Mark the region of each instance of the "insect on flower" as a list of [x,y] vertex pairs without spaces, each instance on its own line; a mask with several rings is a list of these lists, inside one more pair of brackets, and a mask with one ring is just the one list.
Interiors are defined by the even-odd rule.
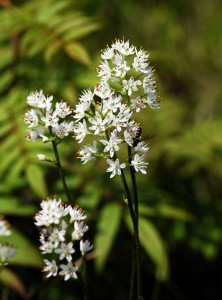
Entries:
[[139,126],[135,132],[134,133],[133,138],[132,136],[133,142],[133,147],[136,147],[140,141],[141,136],[142,132],[142,127]]

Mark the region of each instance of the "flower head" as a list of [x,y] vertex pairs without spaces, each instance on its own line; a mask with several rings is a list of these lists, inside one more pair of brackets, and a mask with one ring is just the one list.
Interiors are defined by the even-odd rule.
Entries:
[[82,239],[89,227],[83,221],[86,217],[84,211],[78,206],[73,207],[70,205],[64,206],[60,198],[58,201],[55,196],[53,199],[43,200],[41,204],[41,210],[35,217],[36,222],[35,223],[40,229],[40,242],[41,244],[40,249],[43,255],[53,255],[53,260],[44,259],[45,266],[42,271],[46,273],[46,277],[56,276],[59,275],[63,276],[65,281],[71,278],[77,278],[77,273],[78,268],[75,264],[75,262],[79,257],[80,253],[84,254],[92,249],[92,247],[89,242],[83,242]]
[[[97,70],[99,80],[93,92],[89,90],[83,92],[74,110],[74,119],[76,120],[74,126],[74,132],[76,140],[80,143],[89,135],[93,136],[93,145],[86,144],[78,151],[79,157],[83,163],[94,160],[98,157],[105,158],[109,166],[107,172],[111,173],[110,178],[121,174],[121,169],[123,169],[128,165],[133,166],[136,172],[146,173],[145,169],[147,165],[144,154],[149,150],[145,144],[141,144],[141,137],[135,137],[135,132],[140,125],[134,121],[134,115],[144,109],[148,106],[153,109],[159,108],[159,100],[157,93],[156,82],[153,73],[153,69],[150,65],[149,59],[149,55],[144,49],[138,49],[127,41],[117,39],[108,47],[102,51],[100,63]],[[133,147],[132,159],[126,163],[127,159],[121,162],[117,153],[125,146],[129,147]]]

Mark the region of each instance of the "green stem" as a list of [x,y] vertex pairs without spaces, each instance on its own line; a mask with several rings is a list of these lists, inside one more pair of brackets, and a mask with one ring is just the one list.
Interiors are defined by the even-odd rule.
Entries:
[[132,153],[131,148],[132,147],[128,146],[128,160],[130,167],[131,183],[132,181],[133,193],[134,205],[135,215],[137,223],[137,228],[138,226],[138,197],[137,186],[136,182],[135,171],[133,167],[131,165],[131,161]]
[[137,231],[137,241],[135,241],[135,248],[136,246],[135,252],[137,264],[137,291],[141,296],[141,269],[140,254],[140,250],[139,231],[139,214],[138,210],[139,206],[138,201],[138,195],[136,179],[135,172],[134,168],[131,165],[131,161],[132,153],[131,148],[132,147],[128,146],[128,159],[130,167],[130,172],[132,185],[133,191],[134,208],[135,214],[135,219]]
[[[138,223],[138,219],[135,214],[132,200],[129,189],[123,170],[121,170],[121,176],[124,187],[126,194],[127,197],[129,210],[133,226],[134,236],[134,244],[135,254],[134,259],[135,257],[135,263],[133,263],[133,277],[136,272],[136,284],[137,298],[135,298],[139,300],[143,299],[141,289],[141,278],[140,271],[141,273],[140,258],[140,245],[139,236]],[[133,289],[131,286],[129,299],[132,300],[134,299],[133,294]]]
[[83,279],[80,273],[78,272],[77,274],[79,282],[80,282],[81,287],[83,291],[84,297],[83,299],[86,300],[90,300],[91,298],[87,287],[86,284],[85,284]]
[[67,199],[69,203],[72,203],[72,198],[69,190],[67,186],[65,178],[62,167],[61,166],[60,158],[59,155],[56,142],[53,139],[52,144],[52,145],[55,157],[56,163],[57,168],[61,179],[62,181],[63,187],[66,194]]

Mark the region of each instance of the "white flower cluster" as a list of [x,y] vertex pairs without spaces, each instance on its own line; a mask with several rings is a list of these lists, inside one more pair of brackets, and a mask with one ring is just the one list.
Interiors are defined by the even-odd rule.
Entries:
[[131,164],[134,168],[136,172],[146,173],[147,164],[144,160],[149,147],[143,142],[140,141],[141,133],[140,125],[135,122],[132,118],[133,114],[140,112],[141,109],[150,106],[152,109],[159,108],[159,100],[156,94],[156,83],[153,74],[153,70],[148,61],[149,55],[143,49],[137,50],[135,46],[130,46],[128,41],[120,40],[116,40],[111,46],[104,50],[101,56],[102,60],[97,71],[100,81],[92,92],[89,88],[83,92],[74,110],[74,117],[77,121],[74,125],[74,131],[76,140],[81,143],[87,135],[99,136],[99,141],[94,141],[92,145],[86,145],[81,148],[79,152],[79,156],[82,162],[85,163],[91,160],[95,160],[97,156],[105,157],[108,165],[107,172],[111,173],[110,177],[121,174],[121,169],[125,168],[127,164],[125,162],[121,163],[117,157],[116,153],[121,149],[121,144],[127,144],[135,150],[132,155]]
[[[43,254],[51,254],[54,259],[50,260],[44,259],[45,266],[42,270],[47,273],[46,277],[59,275],[64,276],[64,280],[67,280],[71,278],[77,278],[77,272],[79,267],[75,264],[75,255],[81,252],[82,255],[91,250],[93,246],[89,242],[88,240],[83,240],[84,233],[88,230],[88,226],[83,221],[86,217],[83,210],[77,206],[73,207],[70,205],[66,206],[59,200],[54,197],[53,199],[43,200],[41,203],[41,211],[35,215],[35,225],[41,227],[40,240],[41,244],[40,249]],[[73,246],[78,240],[79,244],[78,248]]]
[[[0,243],[0,265],[4,265],[7,264],[7,260],[15,255],[15,248],[7,243]],[[5,221],[1,215],[0,217],[0,236],[7,236],[11,235],[11,231],[9,229],[9,224],[6,220]]]
[[61,139],[69,135],[70,132],[73,131],[73,121],[69,121],[63,120],[72,113],[72,111],[66,102],[56,102],[55,107],[53,104],[53,96],[45,96],[42,90],[39,91],[33,92],[27,97],[27,103],[33,108],[25,113],[24,121],[28,126],[27,135],[26,137],[28,140],[35,141],[39,138],[42,138],[43,142],[47,142],[51,138],[56,137]]

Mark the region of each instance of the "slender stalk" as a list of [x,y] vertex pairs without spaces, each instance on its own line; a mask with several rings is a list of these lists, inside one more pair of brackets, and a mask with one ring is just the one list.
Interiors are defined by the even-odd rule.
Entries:
[[56,142],[53,139],[52,144],[52,145],[55,157],[56,163],[56,164],[60,177],[62,181],[63,187],[66,194],[67,199],[69,203],[72,203],[72,199],[71,194],[67,186],[65,178],[62,167],[61,168],[61,164]]
[[[143,299],[141,289],[141,277],[140,272],[141,268],[140,263],[140,245],[139,238],[138,221],[135,214],[132,200],[129,189],[123,170],[121,170],[121,176],[124,187],[126,194],[127,197],[129,210],[133,226],[134,235],[134,239],[135,259],[135,263],[133,263],[133,268],[136,268],[136,270],[133,270],[133,274],[137,273],[136,274],[136,283],[137,299],[139,300]],[[135,299],[133,297],[133,290],[131,287],[129,299],[131,300]]]
[[140,250],[139,231],[139,214],[138,209],[139,211],[138,195],[136,179],[135,172],[134,168],[130,165],[131,161],[132,153],[131,148],[132,147],[128,146],[128,159],[130,167],[130,172],[132,185],[133,191],[134,209],[135,213],[136,225],[138,237],[137,236],[138,242],[136,240],[136,254],[135,252],[137,263],[137,290],[141,292],[141,269],[140,254]]
[[137,186],[135,172],[134,168],[130,165],[131,163],[131,159],[132,153],[131,148],[132,147],[128,146],[128,160],[130,167],[130,171],[131,179],[133,190],[133,195],[134,205],[135,215],[137,222],[137,227],[138,225],[138,197]]
[[80,282],[81,287],[83,291],[84,297],[83,299],[86,300],[90,300],[91,298],[87,287],[86,284],[85,284],[83,279],[80,273],[78,272],[77,274],[79,282]]

